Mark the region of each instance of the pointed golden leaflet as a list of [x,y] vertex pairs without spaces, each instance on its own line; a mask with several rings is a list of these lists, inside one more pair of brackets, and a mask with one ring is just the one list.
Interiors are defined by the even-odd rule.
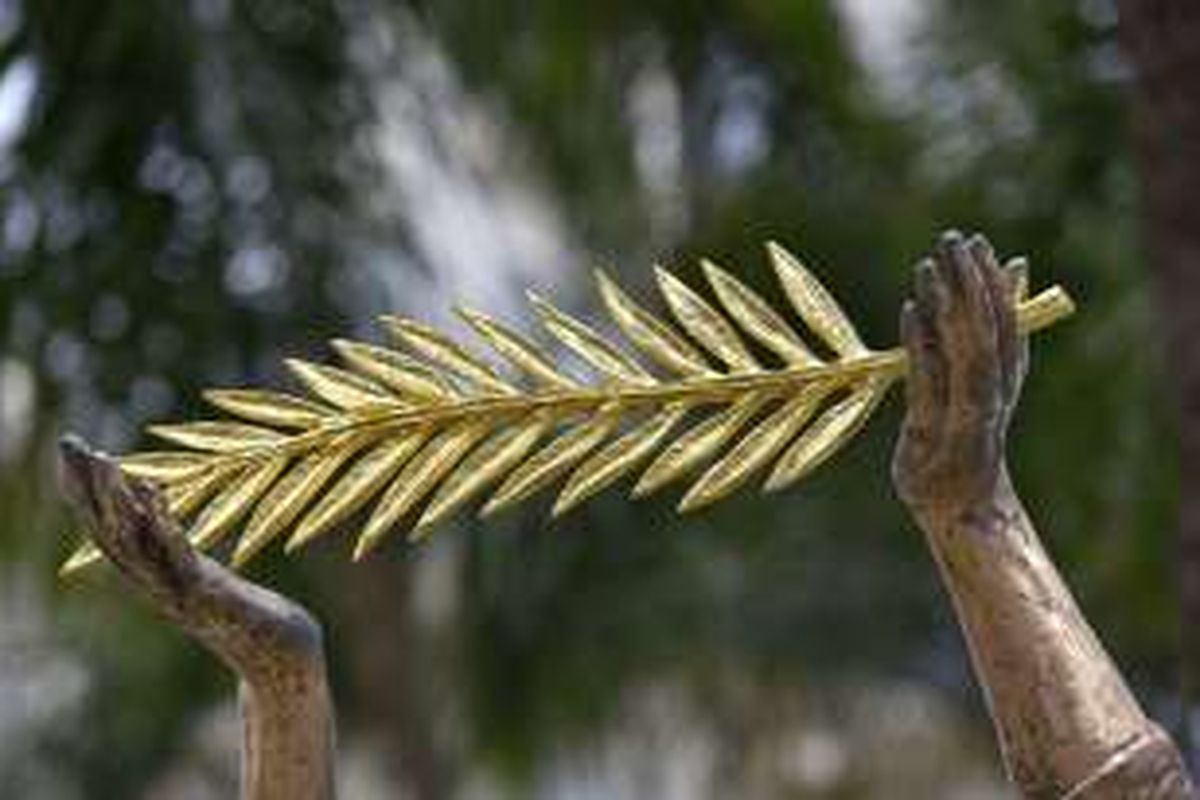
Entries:
[[93,564],[100,562],[104,557],[100,550],[93,544],[89,540],[76,549],[63,563],[59,569],[59,576],[66,576]]
[[245,470],[245,464],[238,462],[216,462],[204,473],[195,478],[191,478],[167,485],[166,494],[168,508],[174,516],[181,519],[189,517],[200,508],[225,485],[236,480]]
[[841,358],[850,358],[869,352],[849,319],[832,296],[796,257],[774,242],[769,242],[767,246],[773,267],[790,301],[810,328]]
[[701,264],[710,283],[721,302],[738,323],[753,337],[788,363],[802,365],[811,365],[819,362],[802,340],[787,324],[761,297],[731,275],[709,261],[703,260]]
[[653,382],[653,378],[634,360],[606,341],[588,326],[563,312],[531,293],[530,297],[531,303],[549,332],[602,373],[614,379],[641,382]]
[[330,411],[328,407],[308,400],[281,393],[250,389],[215,389],[204,391],[203,396],[211,405],[232,415],[249,421],[282,428],[308,428],[320,423]]
[[588,458],[571,476],[555,503],[552,512],[557,517],[606,487],[627,473],[652,454],[662,440],[687,412],[687,406],[680,403],[671,405],[625,434]]
[[470,354],[456,343],[430,328],[414,321],[392,316],[384,316],[381,320],[390,333],[399,341],[430,361],[432,366],[436,365],[444,368],[477,386],[486,393],[501,394],[512,394],[517,391],[500,379],[490,365]]
[[388,387],[404,398],[418,402],[440,400],[455,394],[449,383],[437,372],[396,351],[364,343],[341,339],[335,339],[330,343],[350,368]]
[[539,412],[530,419],[500,432],[474,451],[442,484],[414,527],[414,534],[423,533],[456,510],[516,466],[543,437],[552,424],[551,417],[547,412]]
[[642,497],[659,490],[667,484],[684,476],[714,454],[744,427],[769,399],[765,394],[750,393],[741,396],[733,404],[721,411],[713,414],[667,446],[643,473],[633,491],[634,497]]
[[552,482],[596,447],[620,424],[620,410],[614,404],[600,408],[591,419],[562,434],[532,456],[513,472],[482,509],[482,514],[488,515],[528,497]]
[[713,374],[703,355],[684,338],[678,334],[667,324],[661,321],[637,305],[604,273],[597,269],[596,278],[602,299],[610,315],[622,332],[650,358],[664,368],[682,375]]
[[549,357],[536,346],[517,333],[501,323],[481,313],[463,308],[457,309],[460,316],[472,326],[481,337],[499,353],[516,367],[529,375],[542,384],[562,389],[575,387],[576,383],[559,372],[552,363]]
[[246,526],[233,555],[233,564],[242,565],[291,524],[347,460],[359,450],[365,442],[353,434],[347,434],[321,451],[310,453],[281,478],[259,504]]
[[217,497],[208,504],[192,525],[188,534],[193,545],[201,549],[206,549],[224,537],[236,522],[250,510],[254,502],[264,493],[287,466],[288,456],[280,455],[262,463],[250,467],[235,481],[227,485]]
[[[151,426],[150,432],[180,447],[123,456],[122,469],[163,486],[169,511],[187,521],[198,546],[205,549],[243,525],[232,559],[241,566],[277,537],[287,536],[285,551],[292,551],[360,511],[369,511],[354,548],[357,559],[385,541],[392,528],[407,527],[415,539],[467,504],[480,500],[485,516],[563,481],[553,511],[558,515],[641,468],[631,494],[647,496],[704,467],[679,504],[689,511],[722,499],[764,471],[768,491],[791,485],[829,458],[861,428],[891,386],[908,371],[903,350],[869,350],[840,306],[798,259],[771,242],[768,255],[784,294],[804,325],[798,325],[736,277],[710,262],[701,263],[714,299],[706,299],[672,274],[656,268],[658,286],[672,318],[643,308],[603,273],[595,273],[601,300],[619,340],[533,296],[532,305],[551,342],[563,345],[584,360],[593,374],[578,378],[564,374],[541,343],[476,310],[459,311],[478,337],[478,352],[418,322],[388,315],[380,321],[399,347],[338,339],[331,342],[345,368],[292,359],[285,362],[307,390],[308,398],[251,388],[206,391],[206,399],[233,419]],[[1061,288],[1053,287],[1031,298],[1015,297],[1018,326],[1025,333],[1048,326],[1071,313],[1074,304]],[[99,560],[93,548],[84,547],[66,561],[65,573]],[[760,363],[748,346],[751,341],[771,351],[783,365]],[[501,376],[490,362],[498,359],[511,368],[513,384]],[[828,359],[809,348],[818,343]]]
[[193,476],[207,467],[208,461],[203,454],[192,452],[145,452],[120,457],[119,462],[121,469],[128,474],[165,483],[169,483]]
[[389,395],[380,385],[356,374],[335,367],[307,362],[300,359],[286,359],[285,364],[294,375],[313,393],[324,400],[340,408],[345,409],[383,404],[389,402]]
[[471,420],[445,430],[432,440],[411,460],[394,480],[368,521],[355,547],[354,558],[359,559],[377,544],[390,528],[430,491],[442,477],[452,469],[488,431],[486,423]]
[[705,472],[689,490],[679,504],[679,510],[685,512],[695,510],[725,497],[769,463],[776,455],[801,429],[815,411],[826,388],[820,384],[808,384],[758,424],[723,457]]
[[794,483],[820,465],[860,429],[886,392],[887,384],[869,379],[845,398],[823,412],[801,435],[780,458],[773,472],[763,488],[768,491],[776,491]]
[[382,441],[360,457],[328,492],[313,510],[305,516],[287,545],[287,549],[291,550],[313,539],[372,500],[377,493],[399,471],[406,461],[426,440],[421,434],[411,434],[403,438],[394,438]]
[[220,452],[238,451],[248,447],[267,446],[282,441],[285,437],[280,433],[271,429],[230,422],[203,421],[199,422],[165,425],[155,425],[148,428],[150,433],[160,438],[197,450]]
[[695,292],[671,273],[656,267],[656,275],[660,288],[671,310],[682,327],[705,348],[734,371],[749,372],[759,371],[760,367],[745,346],[735,330],[718,311],[714,309]]

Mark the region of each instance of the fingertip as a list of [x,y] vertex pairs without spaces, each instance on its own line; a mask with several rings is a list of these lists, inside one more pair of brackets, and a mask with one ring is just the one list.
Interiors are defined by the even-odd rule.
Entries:
[[922,261],[918,269],[918,277],[915,295],[919,327],[935,330],[940,326],[948,325],[953,303],[952,298],[954,290],[942,262],[929,258]]
[[941,233],[939,239],[939,245],[944,248],[953,248],[962,243],[963,236],[960,230],[954,228],[950,228]]
[[936,276],[936,267],[934,259],[930,257],[923,257],[917,264],[914,269],[918,283],[932,281]]
[[1012,304],[1011,297],[1011,286],[1006,279],[1006,275],[1000,266],[990,243],[983,234],[977,233],[972,236],[968,243],[975,271],[982,278],[985,298],[997,315],[1011,313]]
[[969,268],[967,254],[961,232],[955,229],[950,229],[941,234],[936,251],[936,266],[941,279],[950,291],[958,293],[963,291],[967,288],[969,279],[966,273]]
[[906,299],[902,305],[900,315],[900,335],[902,342],[906,345],[913,341],[914,336],[916,329],[916,303],[911,299]]
[[982,263],[990,267],[997,267],[994,250],[990,242],[983,233],[977,232],[970,237],[967,243],[967,248],[977,261]]
[[1004,271],[1012,295],[1018,300],[1024,300],[1029,294],[1029,263],[1027,257],[1019,256],[1010,259],[1005,264]]
[[960,236],[950,244],[949,257],[951,271],[954,276],[955,284],[968,308],[986,308],[989,278],[987,271],[986,262],[982,263],[977,252],[972,245],[976,237],[968,240]]
[[918,304],[928,306],[932,310],[936,287],[939,277],[934,259],[926,257],[919,262],[915,268],[916,299]]
[[938,335],[929,315],[921,312],[920,307],[910,298],[902,306],[900,318],[900,335],[902,347],[907,351],[914,364],[919,368],[930,359],[930,351],[936,349]]

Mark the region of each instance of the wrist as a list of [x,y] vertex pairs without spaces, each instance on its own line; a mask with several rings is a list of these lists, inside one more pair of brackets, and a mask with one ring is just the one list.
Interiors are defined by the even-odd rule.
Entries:
[[939,537],[962,534],[980,538],[993,538],[1016,526],[1024,514],[1020,500],[1012,484],[1006,465],[1001,464],[989,481],[979,483],[973,492],[958,491],[908,504],[910,512],[923,530],[930,536]]

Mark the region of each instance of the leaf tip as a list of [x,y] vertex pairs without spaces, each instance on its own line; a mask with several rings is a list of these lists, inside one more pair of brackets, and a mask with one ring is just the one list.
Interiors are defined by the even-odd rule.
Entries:
[[767,240],[766,245],[768,257],[777,274],[782,275],[799,273],[808,276],[808,269],[800,258],[775,240]]
[[372,531],[368,531],[357,540],[355,547],[351,556],[351,560],[356,563],[363,561],[378,545],[382,537],[378,535],[369,535]]
[[634,499],[641,499],[652,493],[656,487],[650,481],[646,480],[645,474],[636,482],[636,483],[629,492],[629,496]]
[[795,256],[776,240],[772,239],[768,239],[764,245],[770,258],[784,258],[795,259]]
[[695,487],[687,492],[677,505],[677,511],[682,514],[691,513],[697,511],[714,502],[717,498],[713,496],[699,487]]
[[508,504],[506,500],[500,495],[496,495],[485,502],[478,512],[478,517],[481,519],[491,518]]
[[230,558],[230,563],[234,570],[241,571],[257,552],[257,546],[249,545],[243,540],[236,548]]
[[74,577],[85,568],[102,560],[103,556],[100,550],[93,544],[89,542],[82,545],[59,567],[57,574],[60,579],[68,579]]
[[201,391],[201,398],[209,404],[215,406],[220,407],[222,400],[229,396],[228,390],[217,388],[206,388]]
[[763,483],[761,489],[763,493],[770,494],[774,494],[783,490],[792,484],[795,480],[790,476],[785,474],[783,470],[776,468]]
[[288,540],[284,543],[283,550],[286,555],[290,555],[310,541],[313,537],[312,533],[301,527],[296,530]]
[[551,509],[550,515],[552,519],[559,519],[573,509],[579,504],[581,497],[573,492],[564,491],[556,499]]
[[295,357],[285,357],[283,360],[284,366],[294,375],[302,379],[312,372],[312,365],[303,359]]
[[392,314],[385,314],[377,318],[379,323],[392,338],[406,344],[410,343],[411,336],[417,323],[409,319]]
[[152,424],[145,427],[146,432],[152,436],[169,441],[173,441],[171,434],[175,424]]
[[428,520],[420,519],[407,534],[407,541],[413,544],[420,544],[427,540],[434,532],[437,526],[437,520]]
[[711,281],[719,280],[727,274],[725,270],[719,266],[713,261],[706,257],[700,257],[700,263],[701,269],[707,278]]
[[432,528],[436,527],[455,506],[451,504],[438,502],[436,497],[423,511],[417,520],[409,534],[410,540],[424,538]]
[[549,303],[540,293],[533,289],[526,289],[525,295],[529,303],[536,308],[545,307],[550,305]]
[[456,303],[451,308],[452,313],[467,324],[473,327],[478,328],[481,322],[486,323],[485,315],[464,305]]

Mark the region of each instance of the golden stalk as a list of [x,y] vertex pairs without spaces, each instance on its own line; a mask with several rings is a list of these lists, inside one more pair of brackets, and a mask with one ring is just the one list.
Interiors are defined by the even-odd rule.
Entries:
[[[290,359],[287,364],[312,398],[253,389],[211,390],[205,399],[237,420],[151,426],[150,432],[183,448],[121,457],[123,470],[161,484],[172,512],[189,523],[189,538],[198,548],[211,549],[240,526],[242,531],[231,560],[239,566],[284,532],[292,529],[288,551],[307,543],[374,501],[355,549],[355,559],[372,550],[397,524],[423,509],[410,528],[416,538],[499,483],[481,509],[487,515],[524,499],[567,476],[552,513],[561,514],[647,462],[633,495],[649,494],[709,464],[679,502],[681,511],[693,510],[722,499],[768,467],[767,491],[788,487],[826,460],[858,431],[908,365],[904,349],[870,350],[835,300],[797,258],[772,242],[767,248],[778,279],[803,328],[792,325],[754,291],[708,260],[701,263],[718,302],[715,306],[667,271],[655,270],[673,322],[644,310],[602,272],[596,278],[608,315],[640,355],[666,375],[657,374],[589,326],[534,296],[531,302],[548,334],[587,363],[600,379],[584,383],[558,369],[550,353],[502,323],[474,310],[458,310],[465,322],[522,380],[516,384],[465,347],[418,322],[389,316],[381,320],[399,347],[334,340],[344,368]],[[1024,334],[1045,328],[1074,312],[1070,297],[1057,285],[1016,306],[1018,326]],[[96,549],[84,545],[61,568],[67,574],[98,559]],[[700,419],[672,440],[670,436],[691,417]],[[767,363],[747,342],[772,354]]]

